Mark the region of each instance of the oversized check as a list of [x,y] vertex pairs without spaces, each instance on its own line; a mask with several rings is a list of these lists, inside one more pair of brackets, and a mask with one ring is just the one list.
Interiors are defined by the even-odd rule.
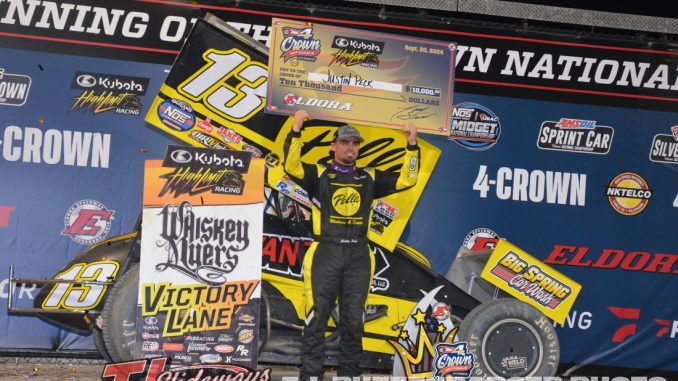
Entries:
[[452,104],[455,43],[429,40],[274,18],[269,59],[269,80],[266,110],[271,113],[290,114],[305,108],[313,118],[396,128],[408,123],[416,125],[422,133],[448,135]]

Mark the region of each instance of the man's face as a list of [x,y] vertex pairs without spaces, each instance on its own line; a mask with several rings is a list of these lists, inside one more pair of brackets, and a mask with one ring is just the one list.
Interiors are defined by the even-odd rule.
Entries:
[[357,138],[353,137],[346,137],[331,143],[331,149],[334,153],[334,157],[336,161],[340,164],[345,165],[353,165],[358,156],[359,152],[360,142]]

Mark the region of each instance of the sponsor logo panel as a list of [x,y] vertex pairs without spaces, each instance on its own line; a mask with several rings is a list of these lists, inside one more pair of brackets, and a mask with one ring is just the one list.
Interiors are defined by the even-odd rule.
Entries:
[[315,62],[318,55],[320,54],[321,44],[320,40],[314,38],[313,31],[315,30],[311,27],[302,28],[284,27],[282,28],[283,38],[280,44],[281,58],[286,62],[290,60],[295,60]]
[[159,104],[157,110],[157,115],[159,119],[164,125],[177,131],[188,131],[196,124],[196,117],[191,105],[183,101],[176,99],[169,99],[171,100],[166,100]]
[[638,174],[631,172],[623,172],[613,178],[606,190],[606,195],[611,206],[617,213],[627,216],[633,216],[642,212],[648,205],[653,193],[645,179]]
[[555,265],[562,265],[578,267],[587,267],[605,270],[620,269],[626,271],[641,271],[645,273],[678,274],[678,253],[659,252],[655,253],[643,250],[636,249],[632,250],[624,250],[617,248],[604,248],[599,251],[592,251],[590,247],[570,245],[555,244],[551,252],[544,261],[544,263]]
[[492,230],[488,228],[476,228],[467,234],[463,242],[463,246],[470,250],[475,252],[482,251],[493,250],[500,237]]
[[658,134],[654,136],[651,146],[649,157],[651,161],[656,162],[674,164],[678,164],[678,125],[670,127],[672,134]]
[[141,115],[142,105],[139,96],[145,95],[148,88],[149,78],[134,77],[112,74],[105,74],[92,72],[76,71],[71,84],[71,89],[82,91],[80,95],[76,96],[72,105],[69,111],[77,110],[99,114],[113,110],[116,114],[131,115]]
[[501,125],[498,116],[488,108],[482,105],[474,103],[461,103],[454,106],[452,111],[451,124],[448,139],[453,141],[465,148],[478,151],[488,149],[494,146],[497,142],[501,134]]
[[550,121],[544,121],[540,128],[537,142],[537,146],[541,149],[594,154],[607,154],[610,150],[614,133],[614,128],[607,126],[596,125],[596,121],[567,118],[561,118],[558,122]]
[[91,245],[103,241],[110,230],[113,220],[114,210],[110,210],[104,206],[101,202],[90,199],[85,199],[72,204],[66,212],[64,219],[65,227],[61,235],[67,235],[76,242],[83,245]]
[[333,64],[342,65],[348,67],[356,65],[369,68],[377,69],[379,66],[379,59],[378,55],[381,55],[384,50],[385,42],[361,39],[337,35],[333,38],[332,48],[339,49],[332,54],[332,59],[328,66]]
[[0,68],[0,105],[11,106],[23,106],[27,101],[32,81],[31,77],[26,75],[14,74],[7,73],[4,68]]
[[562,324],[565,320],[581,289],[579,284],[505,240],[500,238],[482,273],[481,277],[520,300],[533,306],[552,319]]

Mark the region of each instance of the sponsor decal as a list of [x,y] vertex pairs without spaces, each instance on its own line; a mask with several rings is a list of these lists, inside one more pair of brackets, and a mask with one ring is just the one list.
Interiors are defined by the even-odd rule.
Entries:
[[390,264],[387,259],[387,253],[381,248],[377,246],[372,246],[373,251],[375,260],[375,269],[371,287],[372,292],[380,291],[384,291],[388,290],[390,286],[390,282],[385,273],[390,268]]
[[144,341],[142,344],[142,348],[141,350],[145,352],[156,351],[158,351],[160,347],[158,342],[152,341]]
[[671,127],[672,134],[658,134],[654,136],[651,146],[649,157],[651,161],[656,162],[674,164],[678,164],[678,125]]
[[211,120],[208,116],[205,120],[202,120],[197,123],[198,128],[203,131],[209,134],[213,131],[215,127],[212,125]]
[[475,366],[475,355],[468,351],[468,342],[458,342],[454,343],[435,343],[434,348],[435,356],[432,363],[433,371],[433,376],[437,379],[446,379],[449,377],[459,377],[466,378],[470,377],[471,373]]
[[437,320],[442,321],[449,319],[451,315],[451,311],[450,307],[446,304],[442,302],[440,302],[435,304],[434,303],[431,315],[433,317]]
[[653,193],[646,181],[638,174],[631,172],[624,172],[614,177],[610,183],[606,190],[606,195],[611,206],[617,213],[627,216],[633,216],[642,212],[648,205]]
[[558,122],[552,121],[544,121],[541,125],[538,136],[537,145],[540,149],[595,154],[607,154],[611,147],[614,131],[613,127],[596,125],[596,121],[567,118],[561,118]]
[[217,363],[222,362],[222,358],[220,355],[216,354],[204,354],[199,357],[201,363]]
[[[247,348],[243,345],[238,345],[236,352],[241,356],[249,356],[249,349]],[[236,360],[240,360],[238,359],[236,358]],[[244,360],[246,360],[245,358]]]
[[0,68],[0,105],[13,106],[23,106],[27,101],[32,80],[30,76],[24,75],[6,73],[4,68]]
[[157,108],[157,115],[161,122],[168,127],[178,131],[187,131],[193,128],[196,121],[196,117],[192,108],[189,103],[176,99],[164,100]]
[[72,166],[98,168],[108,168],[110,155],[111,135],[107,134],[53,129],[43,130],[33,127],[7,126],[0,140],[2,146],[2,158],[7,161],[14,162],[18,161],[28,163]]
[[263,234],[263,241],[262,255],[263,265],[262,270],[266,272],[273,273],[298,279],[302,278],[302,265],[301,258],[313,241],[309,238],[267,234]]
[[379,235],[383,234],[385,228],[389,226],[394,219],[398,211],[398,209],[380,199],[378,199],[373,209],[370,226],[370,230]]
[[84,90],[115,91],[129,93],[136,95],[145,95],[147,90],[150,79],[146,78],[135,77],[89,72],[76,71],[71,85],[71,89]]
[[252,313],[249,307],[245,306],[242,306],[237,308],[236,314],[237,320],[238,320],[245,323],[251,323],[255,320],[255,316]]
[[[640,308],[635,308],[612,306],[606,308],[617,318],[623,321],[623,325],[612,334],[611,341],[615,343],[622,343],[637,333],[642,311]],[[678,320],[672,320],[664,317],[660,318],[656,317],[650,320],[654,322],[654,330],[649,330],[643,329],[640,334],[647,334],[649,333],[660,340],[665,339],[674,339],[678,338]],[[647,315],[644,319],[647,320]]]
[[502,358],[501,363],[502,367],[508,370],[523,369],[527,368],[527,357],[509,356],[511,357],[506,357]]
[[149,333],[147,332],[143,332],[142,335],[142,339],[146,340],[153,339],[159,339],[160,337],[160,335],[156,333],[156,334]]
[[505,240],[500,238],[483,271],[481,277],[520,300],[525,302],[535,307],[552,319],[562,324],[578,295],[581,288],[579,284]]
[[331,101],[323,99],[311,98],[305,98],[302,96],[298,96],[292,93],[287,93],[283,99],[283,103],[289,106],[295,106],[297,105],[339,110],[342,111],[350,111],[352,106],[351,103],[335,101]]
[[214,347],[214,351],[225,354],[232,353],[235,349],[233,346],[224,344],[219,344],[221,345],[217,345]]
[[[397,340],[388,340],[395,350],[393,377],[400,379],[404,377],[411,379],[429,379],[434,375],[436,364],[435,358],[439,355],[437,344],[444,343],[449,345],[455,341],[457,329],[449,318],[440,320],[432,315],[439,309],[433,307],[439,304],[434,297],[444,286],[439,286],[429,292],[425,292],[423,297],[415,306],[405,322],[401,326]],[[440,364],[451,365],[456,362],[461,363],[460,359],[453,359],[453,355],[446,360],[442,358]],[[439,372],[446,367],[438,367]]]
[[678,254],[674,253],[652,253],[640,250],[626,251],[619,249],[604,248],[597,254],[589,255],[590,247],[565,245],[556,244],[544,262],[548,264],[573,266],[578,267],[587,267],[606,270],[619,269],[626,271],[641,271],[645,273],[678,274]]
[[178,146],[169,146],[163,163],[164,167],[176,168],[173,172],[160,176],[166,181],[159,193],[160,197],[169,192],[176,198],[184,194],[194,195],[210,191],[214,193],[242,195],[245,185],[242,174],[247,171],[252,157],[250,153],[230,150],[213,150],[205,148]]
[[499,237],[494,231],[488,228],[476,228],[467,234],[463,242],[463,246],[470,250],[474,252],[490,250],[494,249]]
[[[52,286],[47,297],[43,299],[42,306],[43,309],[59,310],[63,309],[72,310],[85,310],[95,308],[102,300],[109,286],[87,286],[87,292],[83,294],[83,288],[79,287],[74,287],[70,284],[66,283],[58,283]],[[54,280],[73,281],[77,281],[81,280],[103,282],[109,282],[114,279],[119,269],[119,263],[115,261],[100,260],[86,263],[82,262],[76,262],[53,277]],[[122,322],[123,327],[127,327],[134,326],[134,323],[128,324],[124,318]]]
[[83,91],[80,95],[74,98],[74,102],[69,111],[78,110],[90,112],[97,114],[113,110],[118,114],[129,115],[140,115],[142,106],[139,96],[145,95],[150,80],[148,78],[132,77],[119,75],[90,72],[76,71],[71,84],[71,89]]
[[163,351],[174,352],[183,352],[184,350],[184,344],[180,343],[163,343],[162,349]]
[[214,286],[222,285],[226,280],[226,275],[234,270],[238,263],[238,253],[243,251],[249,247],[249,224],[247,220],[201,216],[195,214],[191,204],[187,201],[183,201],[179,206],[165,205],[160,212],[163,219],[161,237],[155,244],[159,247],[164,247],[168,254],[166,262],[157,265],[156,270],[161,272],[171,268],[199,282]]
[[501,167],[497,170],[496,177],[490,178],[488,173],[488,167],[480,164],[478,175],[471,189],[478,191],[481,198],[487,198],[493,187],[495,196],[501,200],[510,200],[527,202],[577,206],[585,206],[587,174],[537,170],[530,171],[520,168]]
[[358,65],[364,67],[377,69],[379,66],[379,59],[378,55],[382,54],[385,45],[385,41],[378,41],[366,40],[350,37],[336,35],[333,40],[331,48],[338,49],[332,56],[333,57],[328,66],[335,64],[342,65],[348,67]]
[[67,235],[76,242],[83,245],[91,245],[103,241],[106,237],[111,228],[114,212],[114,210],[107,209],[101,202],[90,199],[85,199],[72,204],[66,212],[64,219],[65,227],[61,235]]
[[230,129],[224,127],[220,127],[217,129],[217,133],[227,142],[236,144],[240,144],[242,141],[242,137],[234,131]]
[[220,141],[211,136],[206,135],[199,131],[194,130],[189,133],[190,138],[196,141],[201,144],[207,148],[219,149],[220,150],[226,150],[230,148],[225,145]]
[[187,346],[187,348],[186,352],[206,352],[211,350],[211,346],[208,346],[208,344],[203,342],[189,342]]
[[217,337],[217,342],[221,342],[228,343],[233,341],[234,339],[234,338],[232,334],[220,334],[218,338]]
[[8,227],[10,223],[10,217],[12,213],[16,210],[16,206],[8,206],[0,205],[0,228]]
[[[173,285],[167,282],[142,284],[140,291],[142,314],[158,313],[164,315],[163,337],[181,336],[188,333],[230,329],[233,311],[237,306],[248,304],[251,296],[260,281],[253,280],[224,283],[220,286],[212,286],[205,284]],[[190,345],[201,346],[206,344],[202,342],[215,342],[215,337],[187,336],[186,340],[192,342]],[[193,347],[189,347],[188,352],[192,351]],[[158,268],[163,269],[160,264]]]
[[312,27],[301,28],[283,27],[282,32],[284,37],[280,44],[281,57],[285,63],[286,62],[291,59],[304,61],[315,62],[316,56],[320,54],[321,44],[320,40],[314,38]]
[[451,124],[448,139],[453,141],[465,148],[478,151],[486,150],[494,146],[497,142],[501,133],[501,125],[498,116],[488,108],[482,105],[474,103],[461,103],[454,106],[452,110]]
[[262,158],[263,156],[263,152],[256,147],[252,145],[248,144],[244,144],[242,148],[243,150],[247,152],[251,152],[253,157],[256,158]]
[[145,323],[150,325],[154,325],[158,323],[158,320],[156,316],[147,316],[149,317],[145,317],[144,320]]
[[334,213],[330,215],[330,223],[343,224],[362,225],[362,217],[350,218],[357,213],[361,203],[361,195],[353,187],[345,186],[335,190],[332,196],[332,210]]
[[246,344],[251,343],[254,337],[254,333],[253,329],[244,329],[239,332],[238,337],[238,342],[244,344]]

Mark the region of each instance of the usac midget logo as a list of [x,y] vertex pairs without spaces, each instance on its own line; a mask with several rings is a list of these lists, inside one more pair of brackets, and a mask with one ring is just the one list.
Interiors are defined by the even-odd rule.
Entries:
[[609,202],[612,208],[618,213],[627,216],[633,216],[642,212],[648,204],[651,198],[653,193],[648,184],[640,175],[632,172],[625,172],[618,175],[612,179],[606,191]]
[[113,218],[114,210],[107,209],[101,202],[90,199],[86,199],[77,202],[70,206],[65,215],[64,220],[65,227],[61,235],[67,235],[76,242],[85,245],[89,245],[98,243],[104,240],[110,230]]
[[487,107],[474,103],[461,103],[454,106],[452,111],[451,124],[448,139],[453,140],[458,144],[465,148],[478,151],[488,149],[494,146],[497,142],[501,133],[501,127],[498,116]]

